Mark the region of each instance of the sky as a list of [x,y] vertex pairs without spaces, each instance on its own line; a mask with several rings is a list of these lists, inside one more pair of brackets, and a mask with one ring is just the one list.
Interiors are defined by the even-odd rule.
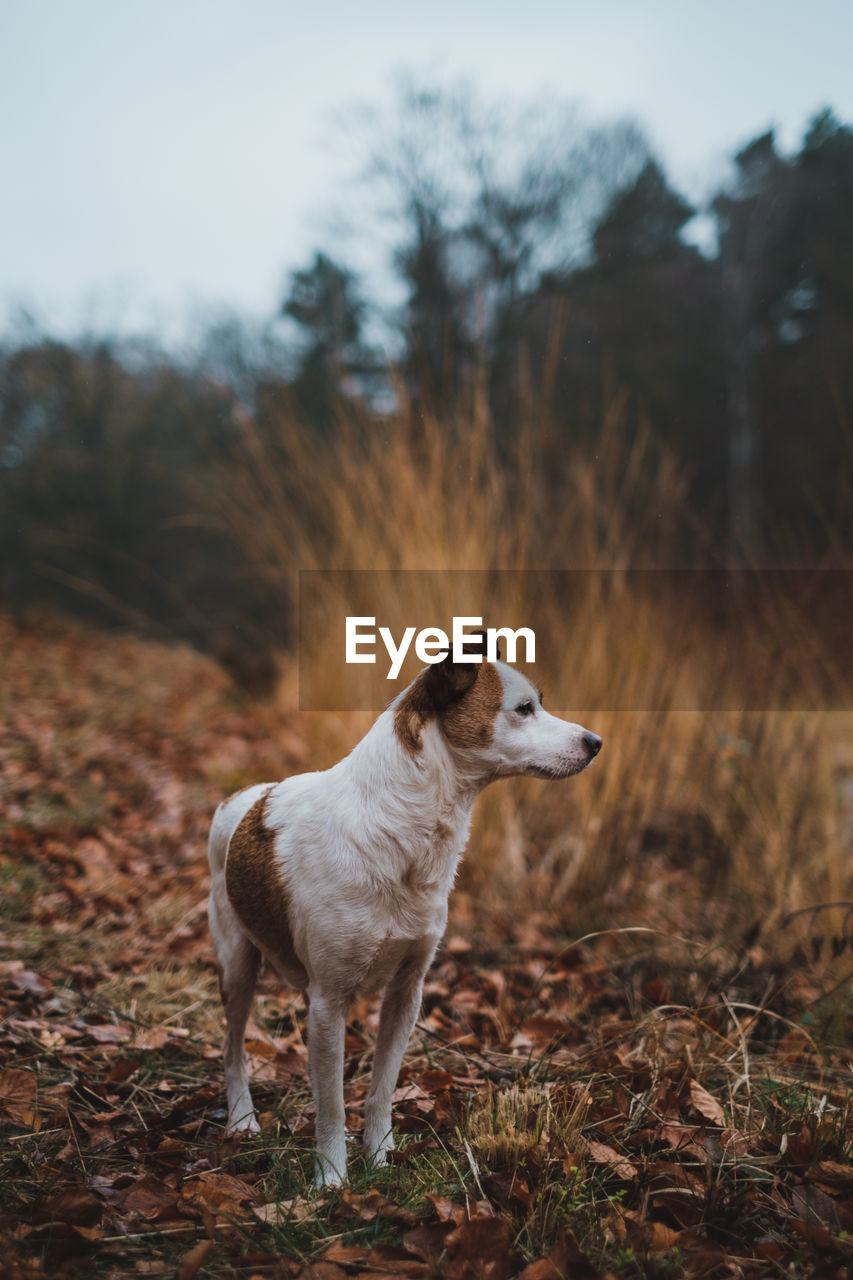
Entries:
[[231,310],[260,322],[276,313],[290,271],[306,264],[316,248],[359,257],[333,213],[364,200],[353,145],[342,127],[357,102],[392,103],[395,76],[404,73],[446,85],[467,78],[486,96],[515,102],[560,98],[576,102],[590,124],[631,114],[641,122],[675,186],[699,203],[724,179],[733,150],[772,125],[784,150],[796,148],[809,117],[828,104],[844,121],[853,121],[853,4],[839,0],[645,0],[432,0],[428,6],[382,0],[0,0],[0,331],[7,330],[23,307],[59,336],[86,329],[146,332],[167,340],[188,332],[206,316]]

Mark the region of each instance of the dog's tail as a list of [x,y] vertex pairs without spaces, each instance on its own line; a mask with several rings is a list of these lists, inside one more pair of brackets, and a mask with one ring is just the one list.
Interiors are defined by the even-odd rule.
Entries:
[[252,786],[236,793],[219,805],[212,820],[208,844],[208,855],[211,872],[214,876],[224,869],[229,845],[234,831],[253,804],[266,792],[270,790],[270,782]]

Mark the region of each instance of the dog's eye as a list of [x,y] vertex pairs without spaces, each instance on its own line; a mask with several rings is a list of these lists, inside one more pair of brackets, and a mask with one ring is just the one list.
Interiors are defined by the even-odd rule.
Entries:
[[525,701],[517,706],[516,709],[517,714],[524,716],[528,716],[533,714],[535,709],[534,704],[530,701]]

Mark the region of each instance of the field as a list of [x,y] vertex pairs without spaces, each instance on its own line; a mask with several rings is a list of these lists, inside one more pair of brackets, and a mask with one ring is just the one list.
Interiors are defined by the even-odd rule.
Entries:
[[[399,1082],[394,1109],[399,1148],[392,1165],[371,1173],[354,1157],[349,1188],[315,1197],[311,1189],[312,1108],[306,1082],[303,1001],[264,976],[248,1034],[261,1137],[225,1140],[220,1008],[205,919],[207,821],[218,799],[238,786],[329,762],[359,734],[361,721],[295,712],[292,672],[285,662],[275,696],[251,702],[208,660],[190,651],[43,617],[0,624],[0,867],[3,954],[0,963],[0,1272],[11,1277],[140,1275],[305,1277],[388,1276],[490,1277],[845,1276],[853,1253],[853,1148],[850,859],[845,717],[740,717],[734,734],[704,717],[656,718],[659,733],[678,725],[672,780],[657,753],[638,783],[642,803],[618,793],[636,763],[638,718],[611,716],[597,768],[563,790],[533,781],[495,789],[480,802],[471,850]],[[376,1022],[375,1001],[354,1006],[347,1029],[346,1098],[350,1131],[359,1132]],[[703,789],[686,787],[702,744],[719,758]],[[796,783],[805,772],[810,806]]]

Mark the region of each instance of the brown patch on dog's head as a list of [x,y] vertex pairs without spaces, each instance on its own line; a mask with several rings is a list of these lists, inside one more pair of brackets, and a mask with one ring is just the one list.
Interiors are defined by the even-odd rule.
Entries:
[[485,747],[492,740],[495,720],[500,709],[503,696],[503,684],[496,669],[491,663],[483,663],[473,669],[477,674],[472,685],[463,698],[449,705],[439,716],[439,722],[446,738],[454,747],[461,748]]
[[[503,689],[497,670],[491,663],[454,663],[450,653],[440,662],[432,665],[418,677],[397,707],[394,718],[394,729],[405,751],[414,756],[421,748],[421,731],[429,721],[436,719],[449,743],[459,748],[484,746],[491,740],[494,722],[501,705]],[[476,652],[472,643],[467,650]]]
[[265,815],[269,789],[245,814],[231,837],[225,867],[226,890],[232,907],[252,939],[290,974],[301,977],[307,982],[307,974],[295,951],[289,920],[290,897],[275,854],[275,832],[266,826]]

